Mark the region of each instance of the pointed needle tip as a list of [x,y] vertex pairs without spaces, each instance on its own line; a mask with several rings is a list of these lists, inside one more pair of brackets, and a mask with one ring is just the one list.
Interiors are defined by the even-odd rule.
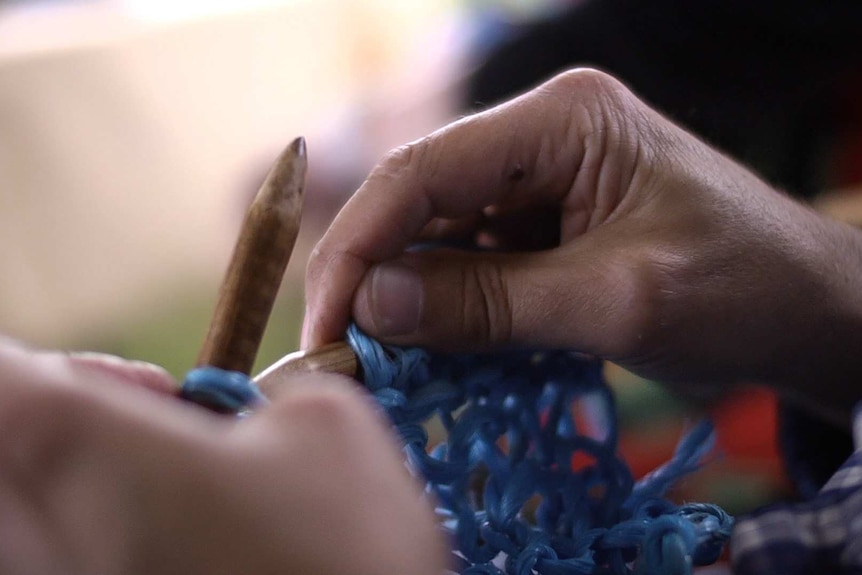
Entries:
[[305,138],[300,136],[293,141],[290,145],[290,149],[296,156],[300,157],[304,157],[306,154],[306,145]]
[[306,151],[304,138],[300,137],[292,141],[280,154],[273,165],[259,193],[264,194],[266,190],[273,188],[279,190],[278,195],[289,191],[292,194],[301,195],[307,167]]

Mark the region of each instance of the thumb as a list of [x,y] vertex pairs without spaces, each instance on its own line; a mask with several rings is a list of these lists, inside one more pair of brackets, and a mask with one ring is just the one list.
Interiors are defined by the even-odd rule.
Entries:
[[372,337],[397,345],[415,345],[443,351],[478,351],[511,347],[531,347],[576,349],[609,357],[617,354],[636,324],[632,312],[638,308],[629,269],[590,250],[558,248],[547,252],[492,254],[487,253],[440,251],[407,254],[372,267],[364,277],[354,297],[353,314],[358,325]]

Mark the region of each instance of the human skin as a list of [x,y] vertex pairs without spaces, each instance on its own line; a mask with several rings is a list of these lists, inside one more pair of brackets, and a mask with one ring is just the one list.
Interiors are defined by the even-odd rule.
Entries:
[[[851,227],[826,219],[763,182],[754,174],[653,111],[614,78],[592,69],[565,72],[515,100],[456,122],[385,157],[343,209],[314,250],[307,269],[306,293],[308,300],[305,345],[312,347],[341,338],[351,316],[369,334],[385,342],[444,350],[473,351],[511,347],[572,348],[599,355],[647,377],[680,385],[723,384],[744,381],[765,383],[816,412],[845,424],[862,390],[862,234]],[[504,249],[491,251],[407,250],[414,242],[453,239]],[[551,225],[559,238],[554,246],[523,240],[524,231],[549,222],[533,215],[551,209],[557,214]]]
[[351,384],[329,375],[297,379],[274,403],[241,422],[176,400],[176,384],[166,373],[152,367],[91,355],[81,356],[30,350],[8,340],[0,340],[0,573],[15,575],[265,574],[312,574],[441,573],[445,556],[429,504],[421,500],[421,489],[408,475],[395,442],[368,399]]
[[[771,188],[745,169],[658,116],[613,79],[592,70],[564,74],[518,100],[457,123],[388,155],[338,217],[309,263],[309,345],[339,339],[352,313],[363,328],[383,340],[447,349],[474,350],[514,346],[570,347],[596,353],[653,378],[691,384],[759,380],[840,421],[859,397],[862,367],[862,239],[856,230],[823,218]],[[445,555],[430,511],[404,467],[393,438],[368,401],[354,386],[331,375],[299,377],[274,403],[241,422],[175,400],[176,384],[163,372],[135,364],[33,350],[0,339],[0,574],[307,574],[440,573]],[[455,237],[507,249],[500,252],[404,251],[417,240]],[[548,207],[559,211],[559,247],[528,232],[538,206],[544,226]]]

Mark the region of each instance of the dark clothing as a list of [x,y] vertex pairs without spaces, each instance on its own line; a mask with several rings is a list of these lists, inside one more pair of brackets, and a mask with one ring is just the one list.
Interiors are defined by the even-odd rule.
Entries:
[[547,20],[521,26],[507,26],[487,60],[475,71],[468,84],[467,107],[483,107],[524,91],[564,69],[587,65],[602,69],[625,81],[637,94],[665,114],[752,167],[773,184],[806,197],[832,184],[824,164],[837,131],[843,86],[853,80],[862,65],[862,51],[859,41],[862,24],[862,2],[842,1],[661,0],[587,0]]

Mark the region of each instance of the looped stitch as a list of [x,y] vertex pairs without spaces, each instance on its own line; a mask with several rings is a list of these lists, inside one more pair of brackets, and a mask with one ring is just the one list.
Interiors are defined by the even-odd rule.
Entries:
[[[442,527],[452,538],[454,564],[464,575],[690,575],[693,565],[705,565],[716,561],[730,535],[733,519],[716,505],[697,503],[678,506],[662,498],[667,489],[681,477],[697,469],[715,442],[712,424],[702,421],[684,436],[669,461],[636,483],[627,465],[617,456],[618,433],[613,397],[603,378],[601,362],[570,351],[515,352],[481,355],[437,355],[421,349],[383,346],[351,326],[347,338],[360,360],[365,386],[385,411],[402,441],[409,466],[426,481],[426,492],[434,499]],[[184,387],[185,397],[232,411],[261,399],[251,381],[229,373],[191,371]],[[428,450],[428,434],[423,424],[436,416],[447,434],[444,442]]]
[[[615,575],[672,575],[692,573],[692,566],[716,562],[730,534],[733,519],[714,504],[677,505],[660,498],[677,479],[697,469],[714,444],[714,432],[710,422],[700,422],[683,437],[669,461],[636,483],[617,453],[618,435],[613,397],[603,378],[601,362],[570,351],[513,352],[483,355],[436,355],[421,349],[383,346],[351,326],[347,340],[358,353],[367,387],[384,406],[404,444],[409,463],[427,481],[426,490],[435,498],[444,528],[453,536],[460,570],[464,574],[565,575],[604,573]],[[417,424],[437,415],[448,435],[445,442],[428,451],[426,434]]]
[[232,413],[236,413],[246,408],[251,408],[267,404],[268,400],[246,374],[239,372],[229,371],[207,366],[193,369],[187,373],[181,389],[181,398],[218,410]]

